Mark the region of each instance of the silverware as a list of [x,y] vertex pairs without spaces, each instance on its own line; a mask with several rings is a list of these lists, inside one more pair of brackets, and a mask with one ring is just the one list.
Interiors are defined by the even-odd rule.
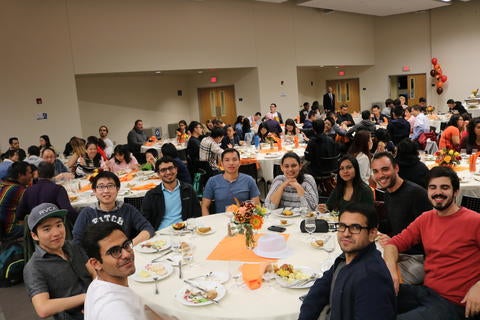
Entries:
[[169,250],[168,250],[164,252],[159,256],[151,260],[152,263],[156,262],[165,256],[173,252],[170,248]]
[[289,288],[299,287],[307,284],[308,283],[313,281],[317,279],[318,275],[319,274],[313,273],[311,276],[305,279],[300,280],[290,284],[284,287]]
[[208,279],[209,277],[213,276],[213,272],[210,272],[207,274],[197,276],[187,279],[189,281],[197,279],[202,278]]
[[179,273],[179,279],[182,279],[183,278],[182,269],[182,264],[181,259],[178,263]]
[[[207,294],[207,290],[201,287],[200,287],[194,283],[188,280],[184,280],[185,283],[198,290],[202,292],[202,293],[206,295]],[[206,298],[208,297],[204,296],[207,300],[214,302],[215,304],[219,304],[219,301],[218,301],[214,299]]]
[[158,295],[159,293],[158,286],[158,282],[159,278],[158,277],[154,277],[155,289],[155,294]]

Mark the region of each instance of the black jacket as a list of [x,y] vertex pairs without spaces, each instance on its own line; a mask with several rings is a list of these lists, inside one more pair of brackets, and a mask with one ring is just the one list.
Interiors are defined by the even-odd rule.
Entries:
[[[146,193],[142,206],[142,212],[146,219],[151,223],[155,230],[160,226],[165,214],[165,201],[162,189],[162,183],[155,188]],[[182,220],[186,220],[189,218],[201,216],[201,208],[196,194],[191,185],[177,180],[180,184],[180,192],[182,204]]]

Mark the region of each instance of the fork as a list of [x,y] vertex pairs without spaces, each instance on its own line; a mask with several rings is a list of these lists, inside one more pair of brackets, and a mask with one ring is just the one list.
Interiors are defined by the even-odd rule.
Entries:
[[158,282],[159,278],[158,277],[154,277],[153,279],[155,284],[155,295],[158,295],[159,293],[158,286]]
[[286,288],[290,288],[303,286],[304,285],[316,279],[319,275],[315,273],[314,272],[311,276],[305,279],[300,280],[286,286]]

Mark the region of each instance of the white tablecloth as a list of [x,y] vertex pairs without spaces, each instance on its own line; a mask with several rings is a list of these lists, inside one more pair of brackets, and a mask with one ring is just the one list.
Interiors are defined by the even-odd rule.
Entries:
[[[193,307],[185,306],[175,299],[175,293],[185,286],[178,276],[178,269],[173,272],[169,277],[158,282],[159,294],[154,295],[154,283],[139,283],[130,278],[129,283],[130,287],[143,298],[145,302],[157,312],[184,320],[221,319],[290,320],[297,319],[301,304],[299,297],[307,293],[309,289],[293,289],[283,288],[274,283],[270,286],[265,284],[257,290],[250,290],[245,286],[237,287],[231,278],[226,284],[227,293],[218,305],[213,304],[199,307]],[[210,226],[215,229],[215,233],[203,236],[197,235],[192,239],[190,235],[184,236],[185,240],[194,243],[194,262],[196,266],[183,268],[184,279],[214,271],[229,272],[233,265],[227,261],[220,261],[206,260],[206,258],[216,246],[226,235],[229,218],[224,214],[215,214],[198,219],[206,226]],[[293,225],[287,227],[286,233],[290,235],[287,244],[294,251],[290,257],[278,261],[278,264],[289,263],[299,266],[307,266],[319,272],[332,264],[334,259],[339,253],[339,247],[334,233],[329,241],[333,241],[337,252],[330,253],[311,247],[307,240],[308,235],[300,233],[299,226],[301,218],[290,218],[294,221]],[[135,263],[138,270],[158,255],[135,252]],[[277,219],[272,214],[270,221]],[[263,228],[261,232],[271,232]]]

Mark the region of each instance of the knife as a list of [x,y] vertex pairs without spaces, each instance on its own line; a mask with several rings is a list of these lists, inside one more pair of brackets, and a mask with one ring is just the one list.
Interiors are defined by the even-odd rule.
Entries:
[[[184,282],[194,288],[199,290],[200,291],[204,294],[207,294],[207,290],[198,286],[192,282],[188,280],[184,280]],[[204,297],[208,300],[214,302],[215,304],[219,304],[219,301],[213,299],[207,298],[205,295]]]
[[178,263],[179,273],[179,279],[182,279],[183,278],[182,269],[182,263],[181,259]]
[[164,252],[159,256],[151,260],[152,263],[156,262],[160,259],[169,254],[173,252],[172,250],[168,250]]

